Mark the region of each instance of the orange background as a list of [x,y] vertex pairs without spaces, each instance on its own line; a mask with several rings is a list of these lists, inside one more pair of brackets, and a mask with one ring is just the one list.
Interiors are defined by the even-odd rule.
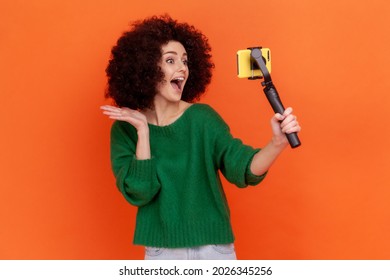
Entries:
[[241,190],[224,182],[231,208],[238,258],[243,259],[390,259],[390,137],[389,120],[390,90],[389,67],[390,63],[389,0],[355,1],[350,0],[316,1],[204,1],[141,1],[73,0],[63,1],[41,0],[30,1],[2,0],[0,8],[1,126],[0,149],[0,259],[143,259],[143,248],[131,245],[136,209],[125,202],[116,188],[109,161],[109,132],[111,123],[99,110],[100,105],[109,103],[103,96],[106,83],[105,70],[111,48],[131,20],[166,12],[176,19],[193,24],[209,37],[216,66],[212,84],[202,102],[210,104],[230,123],[233,134],[252,146],[264,146],[271,137],[269,122],[272,112],[258,82],[236,79],[236,50],[259,45],[272,48],[272,77],[285,105],[293,107],[303,127],[300,137],[303,146],[294,150],[288,148],[272,168],[267,178],[259,187]]

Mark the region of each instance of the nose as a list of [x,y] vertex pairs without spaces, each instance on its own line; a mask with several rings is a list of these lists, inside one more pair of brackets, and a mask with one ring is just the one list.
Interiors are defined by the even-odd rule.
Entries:
[[184,72],[188,71],[188,66],[185,62],[181,61],[180,61],[178,65],[178,71],[180,72]]

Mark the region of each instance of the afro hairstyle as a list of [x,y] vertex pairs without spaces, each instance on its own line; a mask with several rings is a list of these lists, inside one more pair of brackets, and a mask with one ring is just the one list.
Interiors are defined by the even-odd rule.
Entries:
[[162,46],[166,45],[169,41],[176,41],[181,43],[184,47],[188,56],[188,60],[189,76],[182,94],[182,100],[189,102],[196,102],[205,91],[207,86],[211,82],[213,64],[211,57],[211,48],[206,37],[198,30],[193,26],[186,23],[180,23],[173,19],[167,15],[162,16],[155,16],[138,21],[133,22],[131,26],[131,30],[124,32],[111,51],[111,56],[106,70],[106,74],[108,78],[108,85],[105,95],[108,98],[112,98],[117,106],[122,107],[126,107],[137,110],[142,110],[148,108],[152,109],[154,97],[157,93],[157,85],[164,80],[164,75],[159,65],[162,55]]

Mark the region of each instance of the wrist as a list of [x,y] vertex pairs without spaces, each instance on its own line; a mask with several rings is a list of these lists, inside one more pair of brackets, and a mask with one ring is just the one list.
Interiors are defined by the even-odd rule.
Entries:
[[287,137],[283,134],[284,135],[277,136],[273,136],[273,137],[271,141],[272,145],[278,148],[284,149],[288,144],[288,142]]
[[146,125],[145,127],[137,129],[137,133],[138,137],[149,136],[149,127]]
[[150,144],[149,139],[149,130],[148,128],[146,129],[138,129],[137,132],[138,138],[136,150],[136,158],[139,160],[146,160],[151,158]]

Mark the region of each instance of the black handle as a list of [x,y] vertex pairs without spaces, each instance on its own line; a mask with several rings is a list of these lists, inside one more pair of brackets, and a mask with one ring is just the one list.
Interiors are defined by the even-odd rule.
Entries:
[[[283,113],[285,109],[281,101],[277,91],[275,87],[271,86],[272,87],[265,87],[264,90],[265,94],[275,113],[278,113],[283,114]],[[293,132],[295,133],[286,134],[286,136],[288,140],[291,147],[294,148],[298,147],[302,144],[301,143],[297,135],[297,133]]]

